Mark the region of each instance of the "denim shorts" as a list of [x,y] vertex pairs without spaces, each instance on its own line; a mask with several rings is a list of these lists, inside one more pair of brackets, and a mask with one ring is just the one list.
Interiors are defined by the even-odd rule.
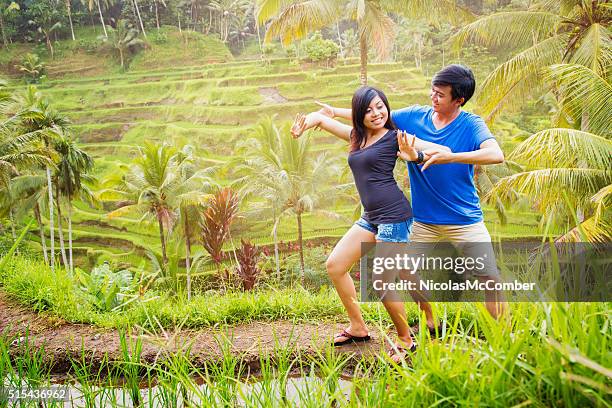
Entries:
[[409,238],[412,230],[413,218],[410,218],[403,222],[388,224],[372,224],[361,217],[355,224],[375,234],[377,241],[388,242],[409,242]]

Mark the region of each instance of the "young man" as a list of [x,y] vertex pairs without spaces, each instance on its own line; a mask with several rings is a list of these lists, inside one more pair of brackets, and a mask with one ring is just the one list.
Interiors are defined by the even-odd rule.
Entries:
[[[433,148],[422,151],[426,160],[422,163],[408,162],[414,220],[410,242],[421,244],[419,249],[424,249],[423,244],[441,241],[451,242],[462,250],[464,256],[481,254],[484,248],[489,255],[485,270],[476,277],[480,280],[499,280],[489,233],[483,221],[483,214],[473,179],[474,165],[501,164],[504,160],[503,152],[480,116],[461,110],[475,92],[475,80],[471,69],[460,65],[450,65],[437,72],[432,80],[431,97],[432,106],[411,106],[392,112],[391,117],[398,128],[416,136],[424,141],[431,142],[450,148],[451,152]],[[507,305],[499,292],[486,292],[485,304],[491,315],[496,318],[506,311]],[[331,107],[320,103],[323,107],[319,112],[334,117],[351,118],[351,110]],[[428,327],[433,324],[433,316],[427,312]]]

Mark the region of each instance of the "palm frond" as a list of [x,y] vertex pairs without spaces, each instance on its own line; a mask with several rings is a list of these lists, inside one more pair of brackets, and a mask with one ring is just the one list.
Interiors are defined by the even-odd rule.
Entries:
[[510,155],[510,159],[524,163],[532,168],[543,167],[561,167],[568,168],[587,167],[604,171],[612,169],[612,141],[597,135],[573,129],[557,128],[555,129],[548,129],[536,133],[518,145]]
[[594,23],[588,27],[571,56],[570,61],[576,64],[583,65],[589,68],[600,76],[605,76],[607,71],[612,64],[612,35],[607,28],[598,23]]
[[365,9],[362,17],[358,17],[357,21],[360,31],[360,35],[365,37],[368,43],[373,46],[379,59],[383,60],[386,59],[393,48],[393,44],[395,40],[396,32],[395,24],[391,18],[382,11],[379,4],[369,1],[365,2]]
[[464,23],[473,21],[475,17],[470,10],[457,2],[453,0],[411,0],[407,2],[404,0],[386,0],[380,2],[384,10],[392,12],[396,14],[403,15],[408,18],[416,20],[424,20],[436,27],[440,26],[442,22],[448,22],[455,26],[459,26]]
[[516,174],[499,180],[491,192],[505,202],[509,202],[514,198],[511,194],[515,191],[527,197],[540,209],[544,210],[562,201],[560,191],[572,192],[570,198],[577,207],[584,208],[588,206],[592,196],[603,187],[612,182],[612,174],[606,170],[575,168],[554,168],[529,171]]
[[279,37],[283,44],[287,45],[293,41],[302,38],[309,32],[323,27],[336,19],[338,15],[338,9],[333,2],[322,0],[306,0],[292,3],[282,9],[278,15],[272,19],[265,36],[265,41],[270,41],[274,38]]
[[263,24],[264,23],[278,13],[279,10],[283,9],[295,1],[293,0],[257,0],[255,7],[255,15],[259,24]]
[[555,82],[562,96],[561,102],[570,114],[580,116],[584,111],[588,116],[588,123],[587,127],[590,132],[597,133],[609,138],[612,134],[612,121],[610,117],[612,110],[612,87],[608,81],[586,66],[574,64],[560,64],[550,66],[546,78]]
[[458,51],[466,42],[470,42],[488,47],[522,48],[531,44],[540,42],[556,33],[558,25],[562,21],[559,15],[545,11],[511,11],[492,14],[481,18],[461,28],[450,40],[454,49]]
[[505,107],[516,107],[521,105],[527,96],[542,86],[542,77],[545,67],[560,62],[566,35],[559,35],[546,39],[519,53],[498,67],[488,75],[477,93],[476,97],[479,108],[487,117],[487,121],[492,119]]

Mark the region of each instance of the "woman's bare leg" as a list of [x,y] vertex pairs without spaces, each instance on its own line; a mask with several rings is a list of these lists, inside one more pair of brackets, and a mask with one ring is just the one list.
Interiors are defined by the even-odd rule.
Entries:
[[[332,281],[348,315],[350,322],[350,326],[346,329],[351,335],[358,336],[364,336],[368,334],[367,328],[362,316],[357,299],[356,291],[353,280],[348,272],[353,265],[361,258],[361,246],[362,242],[375,242],[375,234],[357,225],[353,225],[336,245],[327,260],[326,265],[327,272]],[[345,337],[337,337],[338,342],[345,340]]]

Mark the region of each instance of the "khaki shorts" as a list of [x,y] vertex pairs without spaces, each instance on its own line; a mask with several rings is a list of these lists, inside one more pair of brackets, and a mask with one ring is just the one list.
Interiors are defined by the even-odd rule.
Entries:
[[498,271],[490,235],[483,221],[474,224],[466,225],[450,225],[428,224],[414,221],[410,241],[408,244],[410,253],[416,253],[426,255],[434,246],[430,243],[443,242],[452,243],[455,248],[465,257],[470,257],[475,258],[480,257],[483,261],[485,267],[481,270],[472,270],[473,275],[488,277],[498,277]]

